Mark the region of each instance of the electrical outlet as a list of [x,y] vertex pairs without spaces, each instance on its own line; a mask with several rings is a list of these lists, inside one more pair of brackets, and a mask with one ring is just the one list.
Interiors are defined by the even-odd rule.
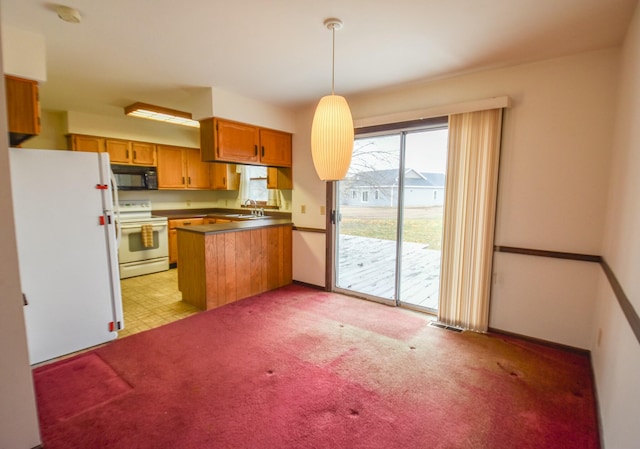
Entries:
[[306,213],[306,205],[301,205],[301,213],[304,214]]
[[322,205],[324,206],[320,206],[320,215],[325,215],[326,213],[326,206]]

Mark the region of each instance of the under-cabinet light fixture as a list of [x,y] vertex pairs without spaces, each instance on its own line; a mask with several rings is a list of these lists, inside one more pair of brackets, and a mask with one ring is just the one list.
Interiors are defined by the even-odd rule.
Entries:
[[190,113],[162,107],[138,102],[124,108],[125,115],[148,119],[198,128],[200,127],[199,122],[192,119],[192,115]]

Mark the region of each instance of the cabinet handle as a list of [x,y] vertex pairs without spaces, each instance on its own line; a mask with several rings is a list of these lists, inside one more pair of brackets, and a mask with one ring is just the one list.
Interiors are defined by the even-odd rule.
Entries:
[[261,156],[264,157],[265,155],[265,149],[263,145],[261,148]]
[[185,182],[185,178],[183,175],[182,179],[182,183],[184,186]]
[[258,145],[254,145],[254,156],[256,156],[257,158],[258,154]]
[[125,154],[125,158],[128,159],[129,157],[129,150],[126,150]]
[[191,225],[191,222],[184,222],[183,225],[186,226]]
[[133,153],[133,159],[136,160],[137,158],[136,150],[134,150]]
[[189,175],[188,180],[188,185],[191,185],[191,178]]
[[218,158],[220,156],[220,152],[219,145],[216,149],[217,154]]
[[226,177],[223,177],[222,180],[222,185],[225,186],[226,186]]

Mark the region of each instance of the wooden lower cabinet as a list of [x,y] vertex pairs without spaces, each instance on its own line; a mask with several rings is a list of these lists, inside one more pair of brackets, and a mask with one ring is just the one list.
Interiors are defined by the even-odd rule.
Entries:
[[178,284],[184,301],[204,310],[212,309],[251,296],[287,285],[292,282],[292,224],[227,232],[205,233],[178,230],[178,244],[179,249],[178,270]]
[[204,224],[205,219],[201,217],[196,218],[180,219],[172,219],[168,220],[168,225],[169,229],[168,233],[169,249],[169,263],[173,264],[177,263],[178,259],[177,227],[182,226],[199,225]]

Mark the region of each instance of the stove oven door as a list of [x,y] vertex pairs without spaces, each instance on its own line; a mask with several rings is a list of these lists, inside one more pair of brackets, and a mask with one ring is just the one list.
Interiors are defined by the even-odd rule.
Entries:
[[[166,258],[168,261],[168,225],[166,221],[162,222],[148,222],[139,221],[135,222],[121,222],[121,239],[119,247],[119,260],[120,264],[136,263]],[[143,225],[151,225],[152,235],[152,239],[147,238],[143,238]]]

